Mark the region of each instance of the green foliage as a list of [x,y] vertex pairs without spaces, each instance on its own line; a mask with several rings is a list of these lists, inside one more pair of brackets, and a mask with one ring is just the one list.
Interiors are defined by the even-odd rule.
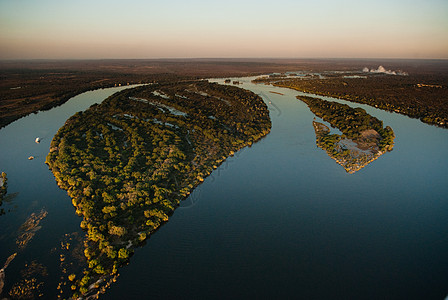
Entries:
[[119,236],[117,237],[121,237],[125,235],[127,231],[125,227],[117,226],[112,226],[109,230],[109,234]]
[[80,284],[82,286],[87,286],[90,280],[90,277],[87,275],[85,276],[81,279]]
[[125,260],[126,259],[129,257],[129,251],[127,249],[121,248],[118,252],[118,258],[121,259]]

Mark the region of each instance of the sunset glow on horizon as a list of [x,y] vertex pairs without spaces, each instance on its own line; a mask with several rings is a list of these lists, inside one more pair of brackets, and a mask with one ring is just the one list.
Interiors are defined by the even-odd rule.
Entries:
[[332,1],[328,0],[308,1],[281,0],[275,1],[240,1],[232,0],[215,2],[189,1],[134,1],[130,2],[106,1],[22,1],[0,0],[0,59],[77,59],[116,58],[242,58],[263,58],[425,58],[448,59],[448,2],[441,0],[415,1],[411,0],[389,1]]

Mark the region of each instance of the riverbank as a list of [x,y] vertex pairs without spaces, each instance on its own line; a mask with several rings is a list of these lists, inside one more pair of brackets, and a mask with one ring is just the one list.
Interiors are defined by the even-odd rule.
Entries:
[[[420,119],[422,122],[444,128],[448,128],[448,106],[446,105],[448,98],[448,85],[446,85],[446,78],[440,76],[437,78],[425,76],[400,76],[385,75],[381,76],[374,76],[363,78],[348,78],[344,77],[340,78],[308,79],[277,79],[272,84],[279,87],[289,88],[306,93],[335,98],[356,103],[366,104],[387,111],[402,114],[413,118]],[[427,84],[422,86],[421,81],[426,82],[437,83],[437,88]]]

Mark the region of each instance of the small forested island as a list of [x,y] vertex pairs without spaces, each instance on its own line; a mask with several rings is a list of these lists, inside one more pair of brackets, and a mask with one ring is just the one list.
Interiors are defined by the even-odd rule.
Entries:
[[334,127],[340,130],[343,134],[331,134],[329,128],[324,124],[313,120],[313,125],[316,135],[316,142],[317,146],[325,150],[329,156],[342,166],[349,174],[358,171],[383,154],[393,149],[395,135],[393,131],[389,126],[383,127],[383,122],[368,114],[361,108],[351,108],[350,106],[317,98],[304,96],[297,96],[297,98],[306,103],[310,109],[316,116],[329,123]]
[[84,112],[80,112],[71,117],[54,137],[46,161],[54,175],[59,186],[67,191],[78,214],[84,217],[80,225],[87,233],[84,252],[87,265],[82,275],[72,273],[68,269],[68,289],[72,290],[72,297],[84,297],[97,295],[105,290],[116,277],[120,266],[128,262],[134,248],[142,244],[162,223],[166,222],[173,211],[184,198],[230,155],[242,148],[250,145],[269,133],[271,124],[267,107],[260,97],[253,93],[236,87],[195,80],[149,85],[122,91],[108,98],[101,105],[94,105]]

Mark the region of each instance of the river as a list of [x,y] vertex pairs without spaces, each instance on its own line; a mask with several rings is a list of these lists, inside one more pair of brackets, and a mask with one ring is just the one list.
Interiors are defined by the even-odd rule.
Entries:
[[[393,128],[396,136],[394,149],[354,174],[349,174],[316,145],[312,122],[314,117],[305,104],[295,98],[297,91],[250,83],[251,78],[238,78],[243,87],[261,95],[269,106],[272,123],[271,133],[253,146],[242,150],[229,158],[202,183],[176,210],[170,220],[149,239],[144,247],[137,249],[128,266],[121,268],[118,280],[107,292],[105,299],[144,299],[148,298],[179,299],[222,298],[226,299],[271,298],[318,299],[337,298],[443,299],[448,294],[448,197],[448,131],[398,114],[386,112],[364,105],[337,101],[361,108]],[[56,184],[44,161],[53,135],[69,116],[92,105],[77,106],[88,100],[98,102],[119,89],[109,89],[89,92],[79,95],[60,107],[23,118],[0,130],[0,170],[8,173],[8,193],[19,193],[10,203],[4,203],[3,207],[12,210],[0,217],[0,260],[4,260],[15,251],[15,234],[30,213],[45,208],[49,215],[41,222],[42,228],[28,245],[9,266],[6,273],[7,287],[19,279],[23,264],[35,259],[47,267],[49,273],[44,294],[51,298],[59,278],[58,261],[60,243],[66,233],[81,232],[79,228],[80,218],[75,215],[70,199]],[[37,135],[43,139],[39,145],[34,142]],[[31,155],[37,157],[31,161],[26,158]]]

